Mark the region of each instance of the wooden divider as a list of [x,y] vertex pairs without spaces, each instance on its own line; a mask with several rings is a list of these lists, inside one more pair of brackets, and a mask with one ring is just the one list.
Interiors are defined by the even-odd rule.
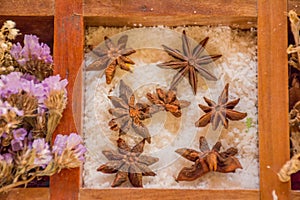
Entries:
[[281,183],[278,178],[276,173],[289,158],[289,132],[288,109],[288,75],[287,54],[286,52],[288,35],[287,34],[287,1],[281,0],[259,0],[258,3],[258,90],[258,103],[259,151],[260,173],[260,182],[261,200],[274,198],[272,194],[277,195],[279,199],[289,199],[290,183]]
[[[276,173],[289,157],[288,113],[287,60],[286,50],[287,44],[287,0],[252,0],[248,1],[238,0],[215,0],[200,2],[190,0],[186,1],[130,0],[126,1],[108,0],[97,1],[89,0],[29,0],[15,4],[11,1],[3,1],[0,8],[0,20],[16,17],[54,17],[54,52],[55,72],[60,74],[69,81],[68,90],[69,103],[61,123],[56,132],[66,134],[77,131],[73,116],[73,112],[80,116],[82,111],[80,94],[83,92],[78,88],[78,97],[72,99],[74,82],[79,71],[83,57],[84,37],[84,19],[87,25],[137,25],[141,24],[150,26],[161,24],[169,25],[198,24],[217,24],[238,25],[242,27],[258,26],[258,48],[259,128],[260,190],[183,190],[173,189],[169,190],[157,189],[109,189],[99,190],[82,188],[81,181],[81,169],[64,170],[59,174],[52,177],[49,189],[33,189],[41,191],[41,197],[46,198],[50,195],[51,200],[76,199],[118,199],[122,198],[151,199],[151,197],[169,199],[247,199],[251,200],[258,199],[272,199],[275,193],[280,199],[290,199],[290,183],[280,183],[277,178]],[[7,199],[20,199],[24,200],[34,198],[31,193],[32,189],[15,189],[7,195]],[[298,9],[299,0],[290,0],[289,7]],[[299,192],[292,192],[291,197],[299,200]],[[15,192],[23,195],[17,197]],[[80,123],[76,123],[80,131]],[[72,110],[72,104],[75,104],[74,110]],[[258,24],[255,23],[258,17]]]
[[[73,87],[83,59],[84,35],[84,28],[82,10],[83,9],[82,0],[56,0],[55,3],[54,26],[54,53],[55,73],[60,74],[63,78],[67,78],[68,82],[67,91],[68,89],[68,104],[66,109],[63,114],[63,117],[60,124],[55,132],[54,137],[58,133],[68,134],[72,132],[81,132],[81,127],[75,124],[72,106],[74,104],[79,107],[76,109],[77,115],[81,116],[81,102],[82,104],[81,95],[82,91],[75,91],[79,95],[73,98]],[[53,200],[57,200],[78,199],[79,190],[81,186],[81,171],[78,167],[77,169],[67,170],[63,170],[58,174],[51,177],[50,182],[50,198]]]

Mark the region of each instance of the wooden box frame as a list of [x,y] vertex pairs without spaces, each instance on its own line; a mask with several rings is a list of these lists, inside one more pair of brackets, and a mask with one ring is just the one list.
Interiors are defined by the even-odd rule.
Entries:
[[[68,87],[69,103],[57,133],[81,132],[81,127],[76,131],[73,113],[81,115],[81,98],[72,99],[72,89],[83,59],[84,37],[84,31],[85,25],[133,26],[133,24],[139,24],[150,26],[163,24],[171,26],[182,25],[212,25],[219,24],[235,26],[245,28],[254,26],[258,28],[258,104],[260,183],[260,190],[232,190],[225,193],[221,190],[140,189],[133,188],[123,189],[103,189],[99,190],[82,188],[81,179],[81,169],[64,170],[59,174],[52,177],[48,188],[15,189],[9,193],[0,195],[0,198],[13,199],[75,199],[154,199],[239,199],[243,200],[262,199],[272,199],[272,194],[274,190],[279,199],[300,199],[300,192],[290,190],[290,183],[281,183],[278,179],[276,173],[289,157],[288,97],[288,73],[286,49],[287,45],[287,11],[293,9],[300,13],[300,0],[250,0],[246,1],[240,0],[216,0],[204,1],[188,0],[184,1],[176,0],[167,0],[163,1],[157,0],[103,0],[99,1],[93,0],[37,0],[11,1],[7,0],[1,2],[0,13],[0,21],[11,19],[17,21],[18,27],[23,26],[26,31],[45,36],[40,40],[49,42],[53,41],[55,72],[68,79],[69,83]],[[77,106],[72,111],[72,104]]]

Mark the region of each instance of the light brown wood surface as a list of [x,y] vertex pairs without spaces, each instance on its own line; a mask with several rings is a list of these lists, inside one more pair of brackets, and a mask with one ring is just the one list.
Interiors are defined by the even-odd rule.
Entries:
[[55,0],[1,0],[0,3],[1,4],[0,9],[0,15],[3,16],[53,16],[54,14],[54,10]]
[[223,0],[200,1],[190,0],[181,1],[181,0],[164,1],[150,0],[146,1],[142,0],[105,0],[99,1],[89,0],[85,0],[84,9],[84,15],[88,25],[126,26],[147,26],[164,25],[168,26],[191,25],[217,25],[219,24],[246,27],[255,26],[256,24],[257,11],[256,6],[256,0],[250,0],[246,1],[242,0],[231,0],[230,2]]
[[[81,91],[77,89],[77,96],[73,97],[74,91],[74,84],[83,60],[84,32],[83,20],[82,11],[82,0],[55,0],[55,6],[54,31],[54,53],[55,73],[60,74],[62,78],[66,78],[68,81],[67,92],[68,90],[68,104],[66,109],[63,114],[60,124],[55,132],[54,136],[59,133],[68,134],[74,132],[79,132],[81,135],[80,127],[77,131],[72,108],[73,104],[79,108],[75,110],[77,115],[81,116],[81,109],[82,102],[81,95]],[[67,170],[63,170],[58,174],[51,177],[50,182],[50,197],[54,200],[74,200],[78,199],[79,190],[81,186],[81,171],[78,167],[77,169]]]
[[199,190],[163,189],[138,189],[106,189],[100,190],[84,189],[80,190],[80,200],[88,200],[92,199],[97,200],[106,200],[129,199],[148,200],[152,199],[175,200],[187,200],[191,199],[208,200],[255,200],[259,199],[259,191],[253,190]]
[[[42,41],[50,45],[54,42],[54,50],[55,72],[68,79],[69,104],[61,123],[56,133],[65,133],[76,132],[76,123],[81,130],[81,123],[73,121],[79,118],[74,118],[73,113],[81,117],[81,98],[73,98],[73,86],[83,58],[84,32],[84,19],[87,25],[128,26],[141,25],[151,26],[163,24],[168,26],[185,25],[212,25],[221,24],[248,28],[254,26],[258,26],[258,34],[259,122],[260,176],[260,191],[252,190],[236,190],[232,191],[214,190],[182,190],[144,189],[116,189],[94,190],[81,188],[81,169],[69,170],[64,170],[58,175],[51,178],[51,185],[50,189],[39,188],[35,189],[16,189],[0,197],[0,199],[46,199],[50,198],[54,200],[61,199],[79,199],[149,199],[153,198],[168,199],[258,199],[266,200],[272,199],[272,193],[274,189],[280,200],[293,199],[300,199],[300,192],[290,192],[290,183],[280,183],[277,178],[276,173],[289,157],[289,144],[288,125],[287,57],[286,53],[287,41],[287,9],[291,8],[299,12],[300,0],[290,0],[287,7],[287,0],[221,0],[201,1],[189,0],[185,1],[133,0],[34,0],[19,1],[15,0],[2,0],[0,10],[0,23],[7,19],[12,19],[16,21],[21,32],[38,34]],[[77,88],[80,96],[81,88]],[[53,23],[55,27],[53,32]]]
[[291,10],[293,10],[297,12],[295,13],[300,13],[300,0],[288,0],[288,11]]
[[14,189],[7,193],[1,194],[0,195],[0,199],[2,200],[6,199],[4,200],[45,200],[49,199],[49,189],[47,188],[16,188],[18,189]]
[[300,191],[291,191],[291,199],[296,200],[300,200]]
[[260,0],[258,3],[258,97],[259,151],[260,173],[260,183],[261,199],[273,199],[272,192],[275,192],[279,199],[289,199],[290,183],[281,183],[278,178],[276,173],[289,158],[289,138],[288,105],[288,75],[287,54],[286,52],[288,35],[287,34],[287,18],[286,14],[287,8],[287,1],[279,0]]

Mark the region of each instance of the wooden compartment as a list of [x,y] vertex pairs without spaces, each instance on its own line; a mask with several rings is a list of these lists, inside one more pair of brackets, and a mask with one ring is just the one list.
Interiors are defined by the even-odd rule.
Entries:
[[[141,24],[145,26],[162,25],[172,26],[183,25],[215,25],[220,24],[243,28],[257,27],[258,33],[258,88],[259,138],[260,186],[260,190],[236,190],[228,191],[225,196],[223,190],[214,190],[136,189],[107,189],[99,190],[82,188],[81,169],[65,170],[51,178],[49,189],[16,189],[2,196],[7,199],[67,199],[117,199],[121,197],[125,199],[213,199],[272,199],[272,193],[276,192],[279,199],[300,199],[300,192],[290,191],[290,183],[281,183],[278,179],[276,173],[289,157],[288,97],[288,73],[286,49],[287,45],[287,10],[294,9],[300,13],[300,0],[294,0],[287,1],[281,0],[252,0],[248,1],[234,0],[229,1],[223,0],[215,0],[203,2],[189,0],[184,2],[177,0],[160,1],[154,0],[144,1],[140,0],[136,1],[130,0],[125,1],[107,0],[98,1],[90,0],[30,0],[21,2],[9,1],[2,2],[0,9],[0,20],[10,19],[15,20],[22,33],[27,33],[39,34],[33,29],[41,32],[41,41],[51,42],[51,28],[50,23],[54,18],[54,44],[53,48],[55,68],[55,73],[59,73],[69,81],[68,90],[69,103],[61,123],[56,133],[81,132],[81,127],[76,128],[74,120],[78,121],[79,117],[73,118],[73,114],[80,116],[82,112],[81,99],[77,98],[72,99],[74,83],[83,59],[84,35],[85,25],[134,26],[134,24]],[[34,27],[22,30],[21,25],[22,20],[25,27]],[[72,110],[72,104],[76,105]],[[39,27],[49,27],[44,29]]]

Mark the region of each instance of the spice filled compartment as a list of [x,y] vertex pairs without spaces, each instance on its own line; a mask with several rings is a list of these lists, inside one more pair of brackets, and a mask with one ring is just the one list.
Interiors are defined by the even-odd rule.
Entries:
[[242,189],[257,189],[259,182],[258,170],[257,100],[256,30],[233,29],[225,26],[193,26],[172,28],[162,27],[142,27],[133,29],[110,27],[87,27],[86,32],[86,48],[84,74],[84,106],[83,129],[87,150],[83,173],[84,188],[132,187],[161,188]]

